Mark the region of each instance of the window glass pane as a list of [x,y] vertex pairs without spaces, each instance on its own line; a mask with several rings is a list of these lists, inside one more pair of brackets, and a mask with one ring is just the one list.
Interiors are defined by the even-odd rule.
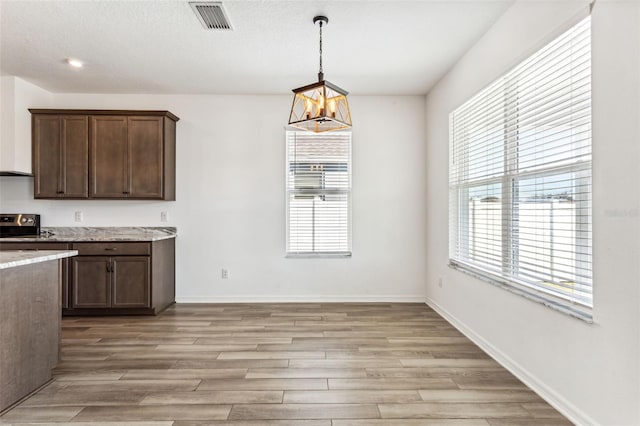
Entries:
[[468,216],[469,260],[481,264],[490,269],[501,270],[502,264],[502,188],[501,184],[492,184],[469,188]]
[[514,207],[513,244],[517,251],[516,274],[518,278],[528,283],[538,284],[552,291],[587,301],[591,300],[591,221],[589,213],[590,199],[590,171],[585,171],[550,175],[518,180],[516,186],[518,195]]
[[450,216],[450,254],[452,263],[504,284],[553,299],[554,303],[566,301],[592,307],[591,186],[591,73],[590,18],[587,18],[538,51],[455,110],[450,114],[450,167],[449,172]]
[[351,248],[350,233],[351,146],[351,132],[340,132],[316,134],[307,132],[287,132],[287,252],[307,254],[312,253],[350,253]]
[[290,132],[287,154],[288,158],[288,187],[302,189],[350,189],[350,172],[349,167],[351,146],[350,141],[347,137],[350,133],[343,132],[321,135],[312,133]]
[[289,194],[289,233],[290,237],[289,252],[334,252],[349,251],[348,230],[349,198],[347,194],[335,195],[301,195]]

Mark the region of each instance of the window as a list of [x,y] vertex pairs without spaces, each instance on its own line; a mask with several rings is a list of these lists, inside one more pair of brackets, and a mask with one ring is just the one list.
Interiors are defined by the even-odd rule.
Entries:
[[450,114],[449,224],[451,265],[570,312],[583,317],[592,305],[591,133],[591,73],[590,18],[587,18],[530,57]]
[[337,255],[342,256],[351,254],[351,233],[350,214],[351,192],[351,132],[335,132],[318,134],[309,132],[288,131],[286,136],[287,230],[287,254],[292,255]]

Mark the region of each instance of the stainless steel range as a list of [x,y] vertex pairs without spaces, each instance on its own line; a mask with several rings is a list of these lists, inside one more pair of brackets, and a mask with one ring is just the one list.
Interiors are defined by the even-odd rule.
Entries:
[[38,236],[40,233],[40,214],[0,214],[0,238],[24,236]]

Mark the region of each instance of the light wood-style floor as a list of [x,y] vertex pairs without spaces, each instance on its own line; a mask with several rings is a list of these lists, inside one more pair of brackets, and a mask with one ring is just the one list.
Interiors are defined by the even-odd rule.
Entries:
[[329,426],[424,425],[436,426],[567,425],[572,424],[424,304],[228,304],[222,305],[175,305],[157,317],[68,318],[63,321],[62,358],[51,383],[0,418],[0,424],[70,424],[122,426],[269,425]]

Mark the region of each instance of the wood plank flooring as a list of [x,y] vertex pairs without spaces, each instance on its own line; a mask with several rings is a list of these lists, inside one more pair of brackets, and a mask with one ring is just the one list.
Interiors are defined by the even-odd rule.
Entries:
[[571,423],[424,304],[302,304],[175,305],[156,317],[64,318],[61,359],[51,383],[0,418],[0,424],[28,425],[173,426],[229,425],[242,426],[412,426],[425,425],[434,426],[571,425]]

